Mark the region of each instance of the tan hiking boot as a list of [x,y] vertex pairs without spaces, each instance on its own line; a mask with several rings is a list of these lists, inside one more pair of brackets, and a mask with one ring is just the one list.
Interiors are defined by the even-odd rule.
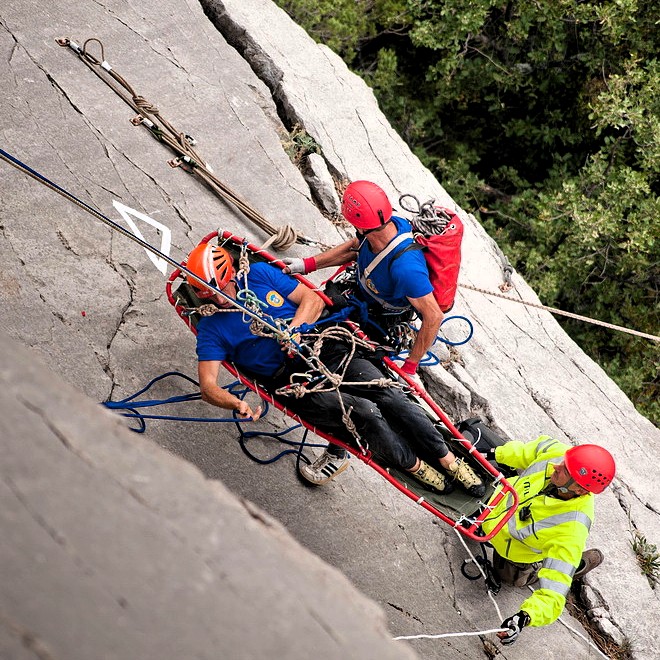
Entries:
[[573,577],[574,580],[580,579],[589,572],[600,565],[605,557],[599,549],[587,549],[582,555],[582,560]]
[[449,482],[446,476],[423,461],[420,461],[420,466],[418,470],[411,473],[414,478],[432,490],[441,494],[447,494],[453,490],[453,486]]
[[452,478],[460,483],[467,492],[474,497],[480,498],[484,496],[486,489],[482,480],[478,477],[474,471],[463,459],[457,458],[453,463],[448,466],[447,470]]

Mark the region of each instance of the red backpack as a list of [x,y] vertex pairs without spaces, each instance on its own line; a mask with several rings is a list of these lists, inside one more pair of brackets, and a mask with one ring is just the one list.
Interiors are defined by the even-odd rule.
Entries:
[[461,246],[463,234],[463,223],[455,212],[448,209],[438,209],[439,212],[449,216],[443,233],[430,235],[416,234],[415,239],[424,249],[424,254],[429,271],[430,280],[434,288],[433,292],[440,308],[445,313],[453,307],[458,284],[457,283],[460,268],[461,256]]
[[[428,202],[415,209],[416,215],[410,222],[413,228],[416,243],[402,250],[400,254],[411,249],[423,249],[435,298],[442,312],[448,312],[453,306],[457,289],[461,258],[461,246],[464,226],[456,212],[444,207],[433,206]],[[402,197],[412,197],[412,195],[406,195]]]

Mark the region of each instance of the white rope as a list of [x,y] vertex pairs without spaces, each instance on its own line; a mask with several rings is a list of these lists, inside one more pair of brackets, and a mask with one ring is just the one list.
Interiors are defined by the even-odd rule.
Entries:
[[[482,567],[476,559],[464,540],[458,530],[454,528],[455,533],[461,542],[463,546],[469,555],[472,561],[479,570],[485,582],[487,583],[487,577]],[[498,617],[500,621],[504,620],[498,605],[491,590],[489,588],[487,591],[488,595],[494,606]]]
[[[392,638],[394,640],[431,639],[437,639],[450,637],[469,636],[478,636],[501,632],[505,632],[509,630],[508,628],[497,628],[479,631],[461,632],[443,633],[430,635],[424,634],[409,636],[400,636]],[[481,566],[478,562],[462,537],[458,531],[454,526],[454,531],[480,572],[486,582],[486,576]],[[488,595],[494,606],[500,621],[504,620],[491,590],[488,588]]]
[[490,634],[492,633],[505,632],[511,630],[508,628],[497,628],[488,630],[469,632],[459,632],[428,635],[423,634],[410,636],[400,636],[392,638],[394,640],[405,640],[420,639],[424,638],[429,639],[436,639],[449,637],[466,636],[473,636]]
[[466,284],[459,283],[457,286],[487,295],[496,297],[546,311],[556,315],[561,315],[570,318],[590,323],[604,327],[655,341],[660,343],[660,336],[655,335],[643,332],[580,315],[544,305],[530,302],[525,300],[514,298],[492,291]]

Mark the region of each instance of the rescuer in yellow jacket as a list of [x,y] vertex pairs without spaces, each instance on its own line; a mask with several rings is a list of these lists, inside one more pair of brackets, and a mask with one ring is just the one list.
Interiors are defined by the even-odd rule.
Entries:
[[[490,541],[495,551],[493,561],[495,571],[503,581],[519,586],[536,583],[536,589],[522,604],[519,612],[503,622],[501,627],[509,631],[497,633],[503,644],[512,644],[526,625],[541,626],[554,622],[563,610],[573,579],[584,575],[602,561],[602,554],[598,549],[584,552],[590,528],[594,518],[594,494],[603,492],[615,475],[615,463],[609,452],[600,446],[587,444],[572,447],[547,436],[542,436],[530,443],[512,441],[491,450],[497,463],[515,468],[519,476],[508,479],[520,498],[517,512]],[[511,505],[512,495],[498,503],[483,525],[486,534],[493,529]]]

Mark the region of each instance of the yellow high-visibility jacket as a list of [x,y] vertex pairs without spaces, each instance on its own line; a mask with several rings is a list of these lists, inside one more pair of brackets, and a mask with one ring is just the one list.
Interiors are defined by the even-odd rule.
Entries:
[[[575,571],[580,563],[594,515],[594,497],[591,493],[565,500],[547,496],[540,492],[550,483],[551,465],[560,463],[569,446],[545,435],[530,443],[512,441],[495,449],[496,462],[516,469],[519,475],[508,480],[518,494],[519,504],[517,511],[490,542],[499,555],[512,561],[528,563],[542,562],[534,592],[522,604],[520,609],[528,613],[531,619],[530,626],[542,626],[553,622],[562,613]],[[498,504],[482,525],[484,531],[489,534],[511,505],[512,496],[508,495]]]

